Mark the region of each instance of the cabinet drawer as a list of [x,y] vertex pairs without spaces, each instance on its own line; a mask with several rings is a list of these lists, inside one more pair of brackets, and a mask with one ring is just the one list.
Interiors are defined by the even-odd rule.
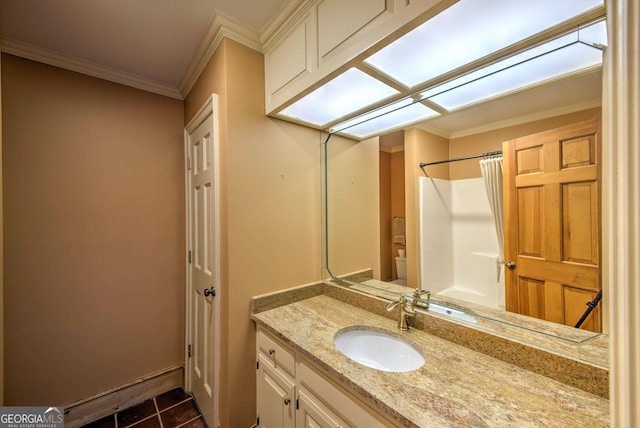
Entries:
[[258,351],[266,357],[265,359],[269,361],[274,369],[279,369],[284,371],[292,377],[295,377],[295,360],[293,352],[280,342],[260,330],[257,335],[257,343]]
[[[341,388],[336,386],[304,361],[299,361],[297,365],[299,390],[301,394],[308,390],[307,399],[313,401],[316,407],[323,409],[324,413],[328,415],[334,415],[343,420],[350,426],[356,427],[379,428],[386,428],[395,426],[356,398],[352,396]],[[337,426],[345,426],[340,424]]]

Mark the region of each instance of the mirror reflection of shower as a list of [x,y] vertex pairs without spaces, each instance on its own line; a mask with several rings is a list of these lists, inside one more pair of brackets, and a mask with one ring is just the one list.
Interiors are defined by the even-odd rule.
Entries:
[[502,162],[501,153],[497,152],[447,161],[467,161],[482,156],[481,165],[483,177],[454,180],[448,180],[428,177],[425,169],[429,164],[421,164],[426,176],[420,178],[420,202],[421,288],[440,295],[498,309],[505,309],[502,232]]

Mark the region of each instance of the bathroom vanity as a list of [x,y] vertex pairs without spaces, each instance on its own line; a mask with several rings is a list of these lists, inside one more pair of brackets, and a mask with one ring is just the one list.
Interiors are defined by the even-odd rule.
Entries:
[[[559,427],[608,426],[609,403],[607,399],[429,334],[417,328],[404,332],[397,330],[397,320],[384,316],[379,309],[389,304],[385,300],[362,296],[355,292],[345,298],[333,298],[330,284],[318,284],[252,299],[252,316],[257,328],[257,388],[259,427],[344,426],[365,427],[388,426],[433,427],[446,426],[478,426]],[[357,328],[378,331],[396,337],[412,346],[424,357],[425,363],[416,370],[405,372],[388,372],[368,367],[352,360],[340,352],[334,344],[334,337],[341,329]],[[421,322],[437,319],[425,313]]]

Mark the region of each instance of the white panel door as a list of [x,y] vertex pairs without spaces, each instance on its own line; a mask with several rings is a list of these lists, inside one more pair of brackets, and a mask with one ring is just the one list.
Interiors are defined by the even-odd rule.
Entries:
[[189,340],[187,360],[187,387],[193,394],[208,425],[212,427],[217,426],[217,393],[216,374],[218,365],[216,360],[219,299],[215,293],[219,293],[218,216],[217,165],[217,137],[214,105],[215,96],[210,101],[196,117],[197,123],[187,127],[187,163],[190,167],[187,178],[187,186],[189,194],[187,199],[189,259],[187,281],[187,336]]

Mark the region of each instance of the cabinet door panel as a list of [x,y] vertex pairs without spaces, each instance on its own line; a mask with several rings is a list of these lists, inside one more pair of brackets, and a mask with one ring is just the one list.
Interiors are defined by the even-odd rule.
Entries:
[[296,417],[296,428],[339,428],[348,426],[334,415],[333,415],[326,409],[310,394],[302,390],[300,390],[298,394],[298,407]]
[[257,391],[258,395],[258,408],[259,426],[263,428],[293,428],[295,417],[295,407],[294,403],[295,389],[293,382],[269,366],[268,362],[263,355],[260,355],[259,360]]
[[379,15],[386,11],[386,0],[351,0],[347,2],[343,0],[323,0],[318,6],[318,36],[319,56],[324,57],[335,48]]

